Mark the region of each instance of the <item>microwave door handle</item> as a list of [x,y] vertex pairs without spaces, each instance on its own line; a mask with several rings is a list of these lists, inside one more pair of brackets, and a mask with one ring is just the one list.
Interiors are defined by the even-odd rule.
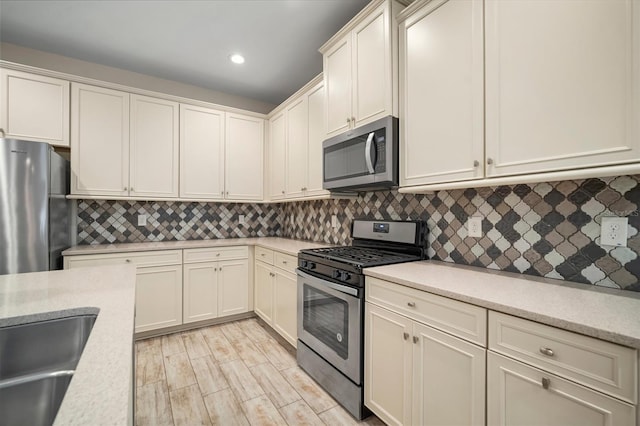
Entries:
[[374,165],[372,159],[372,147],[375,147],[374,139],[375,133],[371,132],[368,136],[366,143],[365,150],[365,159],[368,170],[371,175],[375,173]]

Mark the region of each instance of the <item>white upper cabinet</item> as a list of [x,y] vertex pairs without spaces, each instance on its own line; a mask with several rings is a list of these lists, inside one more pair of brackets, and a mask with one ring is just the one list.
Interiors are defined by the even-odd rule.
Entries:
[[286,159],[286,121],[285,110],[269,119],[269,164],[270,166],[269,195],[272,200],[276,200],[285,198]]
[[287,166],[286,195],[289,197],[299,197],[303,196],[306,189],[307,179],[307,160],[308,138],[308,105],[306,96],[303,96],[286,108],[287,118]]
[[71,97],[71,193],[79,195],[118,196],[127,196],[129,192],[129,93],[81,84],[73,83]]
[[264,133],[264,119],[233,113],[227,113],[225,131],[226,135],[225,154],[225,198],[236,200],[263,200],[263,155]]
[[319,50],[323,53],[323,69],[327,100],[326,106],[327,126],[327,136],[334,136],[354,127],[370,122],[387,115],[397,115],[397,50],[395,46],[397,31],[394,18],[401,6],[393,0],[379,0],[371,3]]
[[401,102],[400,106],[401,128],[400,132],[401,176],[401,186],[479,178],[483,177],[484,152],[483,41],[483,9],[481,1],[463,0],[455,1],[435,0],[428,3],[400,24],[400,82]]
[[69,147],[69,111],[70,85],[68,81],[16,71],[0,69],[0,128],[7,138],[11,138],[43,142],[58,146]]
[[606,165],[640,160],[640,3],[633,0],[606,1],[568,0],[548,2],[531,0],[512,2],[500,0],[486,0],[486,128],[487,176],[494,176]]
[[72,172],[71,193],[76,195],[145,197],[149,199],[162,198],[177,198],[178,191],[178,103],[87,85],[73,83],[72,90],[71,168]]
[[320,82],[313,87],[307,94],[308,124],[308,143],[306,152],[307,156],[307,171],[306,196],[315,196],[329,194],[329,191],[323,189],[323,158],[322,143],[326,137],[325,108],[325,96],[324,83]]
[[640,169],[640,68],[640,3],[632,0],[609,1],[605,0],[510,1],[496,0],[474,1],[418,0],[400,15],[401,187],[423,185],[423,191],[460,187],[465,183],[455,181],[474,180],[469,185],[491,185],[498,177],[500,184],[611,175]]
[[300,90],[296,95],[279,107],[277,112],[269,119],[270,149],[270,200],[308,198],[328,195],[330,192],[322,189],[323,178],[322,143],[326,137],[325,116],[325,96],[324,85],[319,76]]
[[180,198],[209,200],[224,198],[224,150],[225,134],[224,130],[225,120],[224,112],[212,109],[183,104],[180,104]]
[[179,155],[179,103],[137,95],[130,95],[130,195],[157,198],[166,198],[177,197],[179,192],[178,183]]

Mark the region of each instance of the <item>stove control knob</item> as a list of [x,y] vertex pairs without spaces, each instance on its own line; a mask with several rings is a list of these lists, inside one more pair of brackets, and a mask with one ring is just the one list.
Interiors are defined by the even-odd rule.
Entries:
[[308,267],[308,269],[312,270],[316,268],[316,264],[313,262],[309,261],[307,265]]
[[305,260],[301,260],[300,262],[300,266],[304,268],[307,268],[309,264],[309,262]]
[[341,275],[341,274],[340,270],[336,270],[338,269],[332,271],[332,277],[335,279],[339,279]]
[[340,280],[343,281],[348,281],[351,277],[351,276],[348,272],[344,271],[343,270],[340,274]]

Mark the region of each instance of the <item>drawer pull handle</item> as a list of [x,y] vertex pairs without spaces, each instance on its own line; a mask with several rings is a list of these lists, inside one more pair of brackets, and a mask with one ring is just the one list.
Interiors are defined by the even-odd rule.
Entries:
[[409,333],[405,332],[403,334],[404,340],[408,340],[409,336]]
[[265,255],[265,253],[261,253],[261,256],[264,257]]
[[217,257],[220,256],[220,253],[217,253],[216,255]]
[[417,344],[419,340],[419,337],[415,336],[413,336],[413,343]]
[[287,261],[283,260],[282,262],[283,264],[287,264]]
[[131,263],[131,260],[130,259],[126,259],[126,263]]
[[539,350],[542,354],[547,356],[552,357],[554,356],[554,352],[552,349],[544,347],[541,347]]
[[415,302],[407,302],[407,306],[414,308],[416,306]]
[[550,379],[543,377],[541,383],[543,388],[545,389],[549,389],[550,383]]

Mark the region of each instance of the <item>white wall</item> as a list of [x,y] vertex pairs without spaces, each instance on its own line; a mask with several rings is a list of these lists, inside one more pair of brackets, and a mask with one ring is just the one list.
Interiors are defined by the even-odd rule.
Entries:
[[0,59],[5,61],[56,71],[137,88],[233,107],[266,114],[273,109],[275,105],[256,100],[238,96],[164,79],[89,62],[7,43],[0,43]]

